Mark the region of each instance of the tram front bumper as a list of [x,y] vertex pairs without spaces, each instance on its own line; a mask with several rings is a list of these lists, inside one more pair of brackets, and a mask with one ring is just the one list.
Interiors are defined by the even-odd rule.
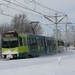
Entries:
[[17,50],[11,51],[12,50],[8,50],[4,52],[2,52],[2,57],[5,58],[10,59],[11,58],[18,57],[19,56],[19,52]]

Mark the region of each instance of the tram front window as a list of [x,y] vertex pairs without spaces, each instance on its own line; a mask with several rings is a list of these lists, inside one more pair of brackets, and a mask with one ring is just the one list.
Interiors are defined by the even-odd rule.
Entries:
[[10,38],[3,38],[2,41],[2,48],[11,48],[19,46],[18,45],[18,38],[16,37],[12,37]]

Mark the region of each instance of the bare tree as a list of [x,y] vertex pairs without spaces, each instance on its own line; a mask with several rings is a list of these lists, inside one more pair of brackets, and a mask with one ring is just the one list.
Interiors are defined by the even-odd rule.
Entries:
[[[33,35],[32,26],[34,26],[34,24],[31,25],[29,20],[28,19],[26,14],[17,14],[19,15],[15,15],[12,20],[11,23],[11,27],[13,27],[12,31],[13,30],[14,30],[18,32],[25,33],[32,33]],[[35,29],[35,34],[42,35],[43,31],[42,32],[42,28],[40,24],[39,24],[35,27],[34,31]]]
[[11,23],[12,28],[13,26],[13,30],[17,31],[18,32],[24,32],[25,30],[25,25],[28,24],[27,16],[24,14],[18,14],[20,15],[15,15],[12,20]]
[[[26,14],[17,14],[19,15],[15,15],[12,19],[10,23],[11,24],[5,23],[0,24],[0,34],[1,34],[8,31],[15,31],[19,33],[29,33],[34,34],[35,31],[35,34],[40,35],[42,35],[43,31],[41,26],[39,22],[36,26],[35,26],[34,22],[33,24],[30,24],[31,21],[29,21]],[[34,33],[33,30],[33,28],[34,29]],[[35,27],[36,28],[34,28],[34,27]]]
[[12,30],[10,25],[7,23],[4,23],[0,24],[0,34],[4,33],[10,30]]

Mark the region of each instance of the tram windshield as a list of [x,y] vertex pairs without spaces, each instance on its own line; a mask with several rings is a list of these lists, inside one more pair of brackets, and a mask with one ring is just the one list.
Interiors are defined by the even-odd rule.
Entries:
[[11,48],[19,46],[18,45],[18,38],[16,37],[8,37],[10,38],[3,37],[2,40],[2,48]]

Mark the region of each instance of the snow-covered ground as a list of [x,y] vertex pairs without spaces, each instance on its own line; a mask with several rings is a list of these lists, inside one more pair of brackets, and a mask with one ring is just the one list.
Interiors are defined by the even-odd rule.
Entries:
[[[3,60],[0,60],[0,75],[75,75],[75,50],[67,50],[69,51],[64,51],[63,53],[47,56],[43,56],[35,58],[30,58],[28,59],[29,58],[25,59],[11,60],[7,61]],[[59,63],[60,60],[60,65]]]

